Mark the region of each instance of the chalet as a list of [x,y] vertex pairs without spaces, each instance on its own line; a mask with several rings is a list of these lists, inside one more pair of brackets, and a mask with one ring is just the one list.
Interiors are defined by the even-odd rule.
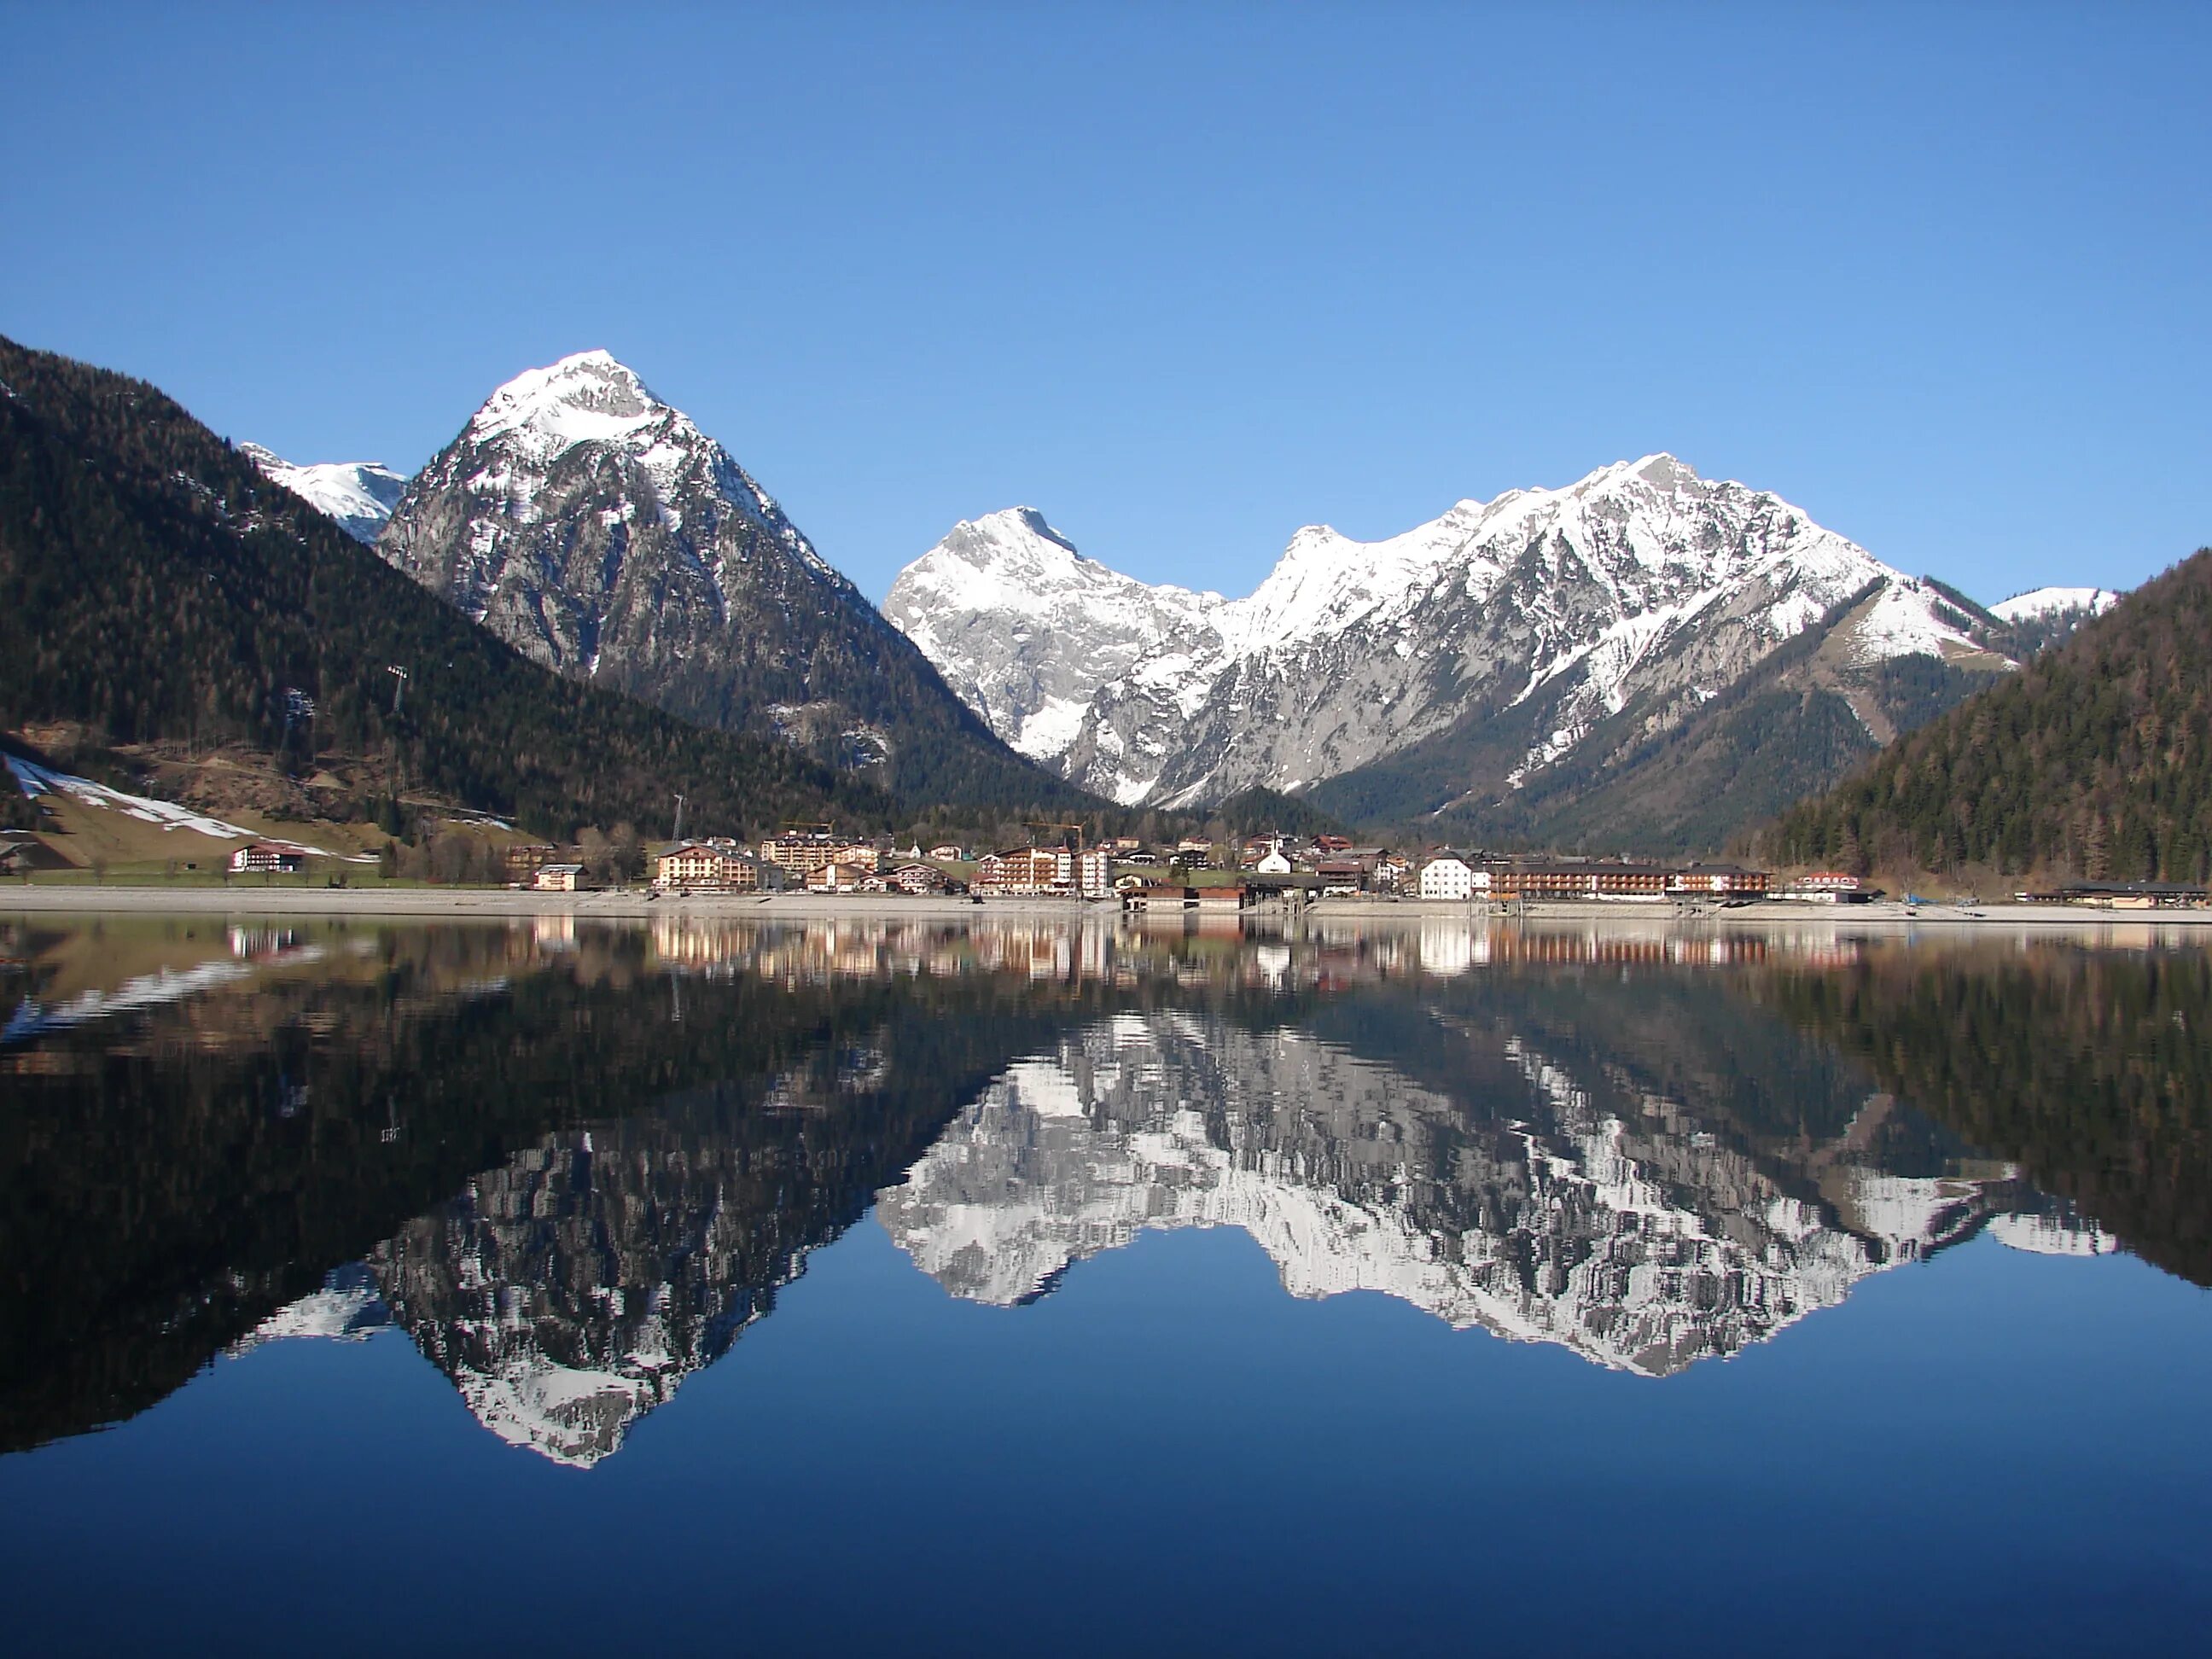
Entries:
[[536,866],[532,875],[532,884],[537,890],[571,892],[579,890],[582,885],[583,866],[573,863],[544,863]]
[[1349,896],[1357,895],[1366,886],[1371,868],[1356,859],[1340,857],[1317,861],[1315,872],[1320,880],[1324,895],[1331,896]]
[[966,862],[968,858],[967,851],[957,844],[944,843],[931,847],[927,855],[930,860],[940,862]]
[[878,848],[871,845],[854,842],[836,848],[830,862],[848,866],[872,873],[879,870],[881,860]]
[[295,872],[302,868],[306,857],[305,849],[283,843],[252,842],[234,851],[229,859],[229,869],[234,872]]
[[1184,838],[1177,842],[1175,848],[1175,861],[1193,867],[1203,868],[1210,866],[1213,857],[1213,847],[1211,842],[1197,838]]
[[834,861],[823,865],[809,872],[806,878],[806,889],[811,893],[849,894],[862,890],[864,882],[875,874],[873,871],[858,865]]
[[917,861],[901,864],[885,874],[884,879],[889,890],[915,895],[941,893],[947,890],[948,880],[944,872],[933,865]]

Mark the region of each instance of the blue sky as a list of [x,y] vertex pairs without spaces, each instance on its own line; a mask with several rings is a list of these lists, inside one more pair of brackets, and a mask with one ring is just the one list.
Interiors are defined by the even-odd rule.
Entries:
[[2045,581],[2134,583],[2212,538],[2212,6],[1628,6],[140,7],[4,4],[15,75],[0,114],[0,333],[146,376],[222,431],[303,460],[368,458],[419,466],[501,380],[577,349],[605,345],[725,443],[872,595],[958,519],[1019,502],[1038,506],[1092,556],[1143,576],[1247,592],[1304,521],[1378,537],[1510,487],[1561,484],[1601,464],[1658,449],[1784,495],[1891,562],[1992,598]]

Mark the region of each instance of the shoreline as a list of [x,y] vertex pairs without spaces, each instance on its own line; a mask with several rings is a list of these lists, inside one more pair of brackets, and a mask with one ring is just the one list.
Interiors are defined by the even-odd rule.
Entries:
[[[71,886],[0,887],[0,915],[284,915],[506,920],[562,916],[627,921],[673,916],[702,920],[1059,921],[1087,926],[1121,922],[1126,914],[1118,904],[1042,896],[984,899],[886,895],[836,896],[799,893],[649,896],[644,890],[565,893],[501,890],[110,886]],[[1845,929],[2068,927],[2104,923],[2212,928],[2212,908],[2132,909],[2057,904],[1905,905],[1895,901],[1844,907],[1777,901],[1686,912],[1663,904],[1571,900],[1510,907],[1460,900],[1324,900],[1296,911],[1267,905],[1235,913],[1236,918],[1284,927],[1322,921],[1415,922],[1449,919],[1486,926],[1522,921],[1692,931],[1818,924]],[[1128,914],[1136,925],[1163,927],[1193,920],[1213,927],[1231,919],[1231,912]]]

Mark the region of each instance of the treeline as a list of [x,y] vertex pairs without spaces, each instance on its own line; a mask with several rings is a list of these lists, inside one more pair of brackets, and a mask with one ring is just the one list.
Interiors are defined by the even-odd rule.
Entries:
[[[888,795],[775,743],[699,729],[623,696],[572,684],[531,663],[354,542],[150,385],[0,340],[0,730],[45,720],[86,722],[118,744],[171,739],[206,746],[231,741],[282,756],[304,770],[322,757],[348,757],[394,795],[419,791],[511,817],[549,836],[628,819],[648,834],[665,833],[680,790],[694,821],[761,828],[798,816],[881,827],[895,816]],[[392,666],[408,671],[399,698]]]
[[1971,968],[1919,951],[1885,951],[1846,972],[1758,972],[1741,981],[1753,998],[1870,1069],[1878,1082],[1989,1154],[2020,1164],[2039,1189],[2073,1203],[2147,1259],[2199,1285],[2212,1284],[2212,1051],[2199,1027],[2212,1000],[2212,965],[2202,953],[2124,954],[2049,945],[2024,954],[2012,948]]
[[2212,549],[2179,564],[2023,669],[1894,744],[1825,796],[1799,804],[1755,839],[1753,851],[1779,864],[1945,872],[1975,866],[2004,875],[2043,873],[2091,879],[2203,881],[2212,872]]

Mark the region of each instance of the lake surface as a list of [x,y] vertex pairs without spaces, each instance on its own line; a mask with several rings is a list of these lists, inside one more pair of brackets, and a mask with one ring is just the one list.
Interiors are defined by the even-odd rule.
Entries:
[[2152,927],[2063,937],[1856,938],[1835,923],[1751,936],[1634,927],[1326,926],[1279,938],[1039,922],[443,926],[0,916],[0,1565],[13,1650],[1025,1652],[2201,1652],[2212,1586],[2212,958]]

